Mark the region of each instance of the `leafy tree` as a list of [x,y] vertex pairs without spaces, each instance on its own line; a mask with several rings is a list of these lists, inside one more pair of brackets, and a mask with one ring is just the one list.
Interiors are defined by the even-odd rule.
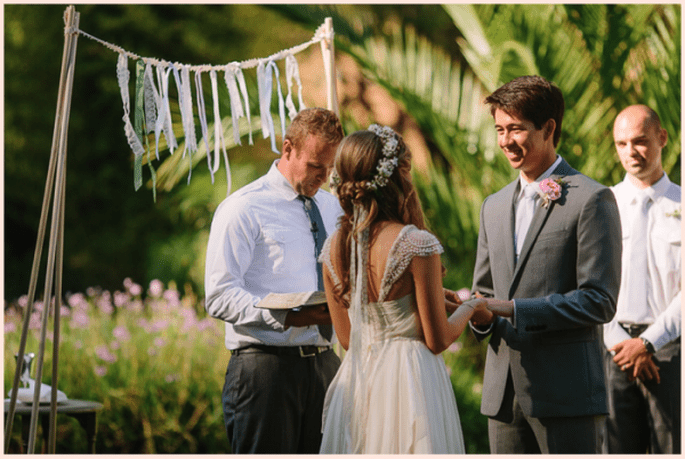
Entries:
[[[133,186],[132,155],[123,132],[121,99],[116,77],[116,53],[81,34],[78,39],[68,143],[66,207],[64,291],[78,291],[97,285],[111,290],[119,288],[124,278],[131,277],[143,283],[157,277],[166,282],[174,280],[182,285],[191,278],[196,289],[201,289],[203,252],[193,238],[207,229],[217,200],[226,194],[226,177],[219,174],[213,186],[203,169],[198,170],[191,190],[187,185],[159,193],[155,204],[149,187],[135,192]],[[5,107],[4,187],[5,207],[5,298],[13,299],[27,291],[52,138],[64,36],[63,5],[10,4],[4,5]],[[282,29],[279,16],[256,5],[107,5],[77,4],[81,30],[139,55],[194,64],[219,63],[265,55],[309,39],[312,33],[297,27]],[[256,23],[265,26],[256,35],[253,27]],[[230,113],[225,105],[221,113]],[[162,151],[162,160],[170,154]]]

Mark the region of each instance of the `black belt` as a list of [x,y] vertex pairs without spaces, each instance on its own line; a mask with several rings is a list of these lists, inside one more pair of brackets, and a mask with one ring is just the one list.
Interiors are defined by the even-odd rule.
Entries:
[[625,323],[619,323],[620,326],[633,338],[640,336],[651,324],[647,324]]
[[317,346],[313,345],[295,346],[272,346],[257,344],[254,344],[241,348],[232,351],[232,355],[238,355],[252,353],[265,353],[282,356],[288,356],[311,357],[318,355],[331,350],[331,346]]

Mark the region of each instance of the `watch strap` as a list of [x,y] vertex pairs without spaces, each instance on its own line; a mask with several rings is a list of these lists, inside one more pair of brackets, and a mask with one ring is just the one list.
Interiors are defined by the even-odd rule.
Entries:
[[645,338],[641,337],[641,339],[648,353],[653,354],[656,352],[654,347],[652,343]]

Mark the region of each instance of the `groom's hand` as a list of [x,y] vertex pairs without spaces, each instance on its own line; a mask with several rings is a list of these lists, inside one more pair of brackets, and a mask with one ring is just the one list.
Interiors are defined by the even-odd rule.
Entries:
[[504,317],[512,317],[514,310],[514,305],[513,301],[500,300],[491,298],[487,298],[488,305],[487,307],[493,314]]
[[[479,308],[475,310],[470,320],[473,325],[477,327],[486,327],[494,322],[495,316],[487,307],[483,308]],[[486,299],[480,292],[475,292],[472,298],[477,298]]]

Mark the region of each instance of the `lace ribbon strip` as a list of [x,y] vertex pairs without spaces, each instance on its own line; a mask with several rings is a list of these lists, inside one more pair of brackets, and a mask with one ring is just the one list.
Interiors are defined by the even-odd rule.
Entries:
[[[125,135],[134,155],[134,187],[137,191],[142,185],[142,156],[145,152],[143,138],[147,145],[147,134],[154,133],[155,157],[159,161],[159,142],[162,132],[171,155],[179,146],[174,134],[169,99],[169,75],[173,72],[185,141],[183,145],[183,159],[187,151],[190,164],[188,182],[191,178],[192,164],[192,154],[200,149],[195,130],[190,71],[195,72],[196,107],[212,182],[220,164],[220,152],[223,152],[226,167],[229,193],[231,188],[230,171],[224,136],[224,129],[219,108],[217,72],[224,72],[224,81],[229,94],[234,144],[241,145],[240,134],[240,118],[246,118],[249,135],[249,144],[253,145],[252,126],[248,95],[243,70],[257,67],[257,76],[261,125],[263,137],[271,139],[271,148],[274,153],[281,154],[276,147],[274,121],[271,112],[271,106],[274,77],[276,85],[281,134],[286,130],[286,109],[291,120],[296,116],[297,110],[293,101],[293,85],[297,83],[299,110],[306,108],[302,100],[302,87],[297,60],[294,55],[317,43],[322,43],[333,40],[333,34],[322,23],[310,41],[278,52],[266,58],[259,58],[222,65],[191,65],[149,57],[143,57],[89,34],[78,28],[65,28],[65,34],[79,34],[103,45],[118,54],[117,75],[124,111],[123,118]],[[214,135],[210,137],[201,80],[203,73],[209,73],[213,99]],[[128,59],[136,60],[136,86],[134,112],[135,126],[130,122],[130,107]],[[276,61],[285,60],[285,73],[288,93],[284,99]],[[328,81],[330,71],[328,67],[330,57],[323,51],[326,76]],[[155,185],[155,173],[150,160],[150,150],[148,146],[148,162]],[[212,140],[214,144],[213,156],[209,147]]]

